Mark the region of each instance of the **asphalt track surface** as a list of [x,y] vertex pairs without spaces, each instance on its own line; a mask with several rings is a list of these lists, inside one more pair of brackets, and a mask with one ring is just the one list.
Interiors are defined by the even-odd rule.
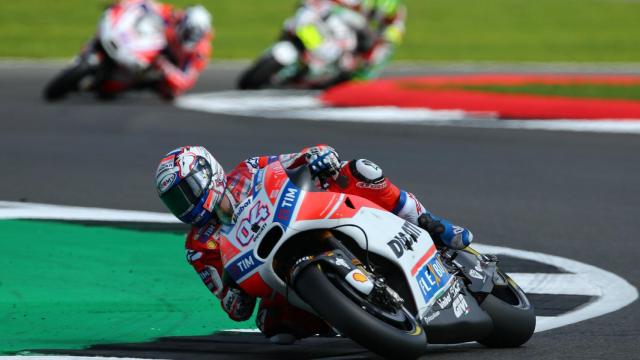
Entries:
[[[345,158],[365,157],[375,161],[396,184],[417,194],[433,212],[471,228],[479,242],[552,254],[588,263],[620,275],[640,288],[640,136],[588,133],[507,130],[379,124],[325,123],[226,116],[181,110],[145,94],[132,94],[112,102],[99,102],[90,96],[76,96],[57,104],[45,104],[39,97],[43,85],[59,68],[48,65],[10,66],[5,64],[0,66],[0,161],[4,170],[0,179],[0,199],[108,208],[164,211],[153,189],[155,166],[163,154],[176,147],[189,144],[205,145],[228,169],[248,156],[292,152],[305,146],[320,143],[332,144]],[[437,347],[428,352],[426,358],[457,359],[501,359],[524,358],[571,359],[640,359],[640,302],[636,302],[618,312],[535,335],[523,348],[490,350],[477,345]],[[270,345],[258,334],[240,334],[195,338],[168,339],[153,349],[139,344],[134,357],[231,359],[246,358],[368,358],[373,356],[345,339],[311,339],[290,347]],[[204,75],[195,91],[211,91],[232,88],[237,72],[236,66],[216,66]],[[131,355],[124,344],[119,351],[98,349],[90,354]]]

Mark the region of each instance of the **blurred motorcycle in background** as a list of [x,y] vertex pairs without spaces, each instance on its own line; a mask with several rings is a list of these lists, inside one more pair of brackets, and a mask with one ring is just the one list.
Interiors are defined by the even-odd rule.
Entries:
[[241,76],[238,82],[238,89],[258,89],[268,87],[286,87],[322,89],[350,79],[358,66],[357,52],[358,42],[358,35],[355,29],[366,27],[367,18],[358,12],[326,2],[318,6],[307,4],[300,7],[292,18],[285,21],[283,32],[278,41],[264,52]]
[[73,63],[50,81],[44,89],[44,98],[49,101],[60,100],[71,91],[83,91],[94,92],[100,96],[107,98],[125,90],[148,88],[160,80],[161,75],[152,65],[166,47],[167,43],[163,20],[151,3],[143,1],[126,1],[109,7],[104,13],[99,23],[97,35],[75,59]]

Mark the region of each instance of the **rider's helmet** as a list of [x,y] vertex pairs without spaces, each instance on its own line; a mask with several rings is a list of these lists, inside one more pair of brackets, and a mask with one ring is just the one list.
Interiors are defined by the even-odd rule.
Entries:
[[156,188],[161,200],[173,214],[183,222],[201,227],[214,218],[217,206],[222,199],[226,183],[225,174],[223,168],[205,148],[200,146],[186,146],[174,150],[168,153],[160,162],[156,172]]
[[183,45],[187,47],[191,47],[201,40],[205,35],[211,31],[212,27],[212,17],[208,10],[203,5],[194,5],[186,8],[182,17],[177,25],[177,35]]

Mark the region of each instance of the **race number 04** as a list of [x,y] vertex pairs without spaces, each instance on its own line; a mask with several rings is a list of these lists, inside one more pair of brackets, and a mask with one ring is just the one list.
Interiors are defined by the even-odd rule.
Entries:
[[255,225],[260,225],[260,223],[265,221],[269,218],[270,214],[268,206],[264,205],[259,201],[249,210],[249,216],[242,219],[240,222],[236,236],[236,238],[241,245],[244,246],[248,245],[253,239],[256,233],[251,229]]

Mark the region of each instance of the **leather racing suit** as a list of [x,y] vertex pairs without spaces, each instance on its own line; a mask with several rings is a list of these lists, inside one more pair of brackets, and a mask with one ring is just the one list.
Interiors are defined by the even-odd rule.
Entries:
[[[172,5],[159,3],[151,0],[124,0],[114,3],[112,7],[124,6],[129,2],[143,2],[157,13],[164,20],[167,46],[162,53],[151,66],[156,72],[150,76],[153,80],[143,77],[139,83],[131,83],[130,75],[121,76],[117,75],[107,79],[99,85],[98,92],[105,97],[110,97],[130,88],[151,87],[163,98],[170,100],[194,86],[200,74],[205,68],[208,63],[212,50],[211,42],[213,38],[213,31],[207,33],[194,44],[185,45],[177,34],[177,26],[184,15],[184,11],[176,8]],[[95,36],[84,48],[83,53],[91,52],[99,42]]]
[[[322,185],[318,180],[318,185],[330,191],[346,193],[363,197],[406,220],[425,228],[425,219],[436,225],[429,231],[437,244],[462,249],[472,241],[472,234],[467,229],[453,225],[446,220],[438,218],[429,213],[413,194],[400,189],[384,176],[381,169],[371,161],[364,159],[348,161],[338,161],[336,175],[326,178]],[[218,239],[219,225],[215,223],[210,223],[201,228],[193,227],[186,237],[187,260],[194,268],[210,291],[221,300],[223,308],[232,320],[245,321],[252,315],[256,300],[248,296],[242,290],[229,285],[223,274],[223,267]],[[285,298],[277,297],[270,299],[262,299],[256,321],[259,329],[267,336],[285,333],[301,338],[324,332],[330,332],[326,324],[313,315],[287,304]],[[275,161],[280,161],[284,167],[292,169],[302,166],[315,166],[309,160],[309,154],[322,154],[333,153],[337,160],[337,153],[330,147],[323,144],[313,147],[304,149],[299,153],[249,158],[239,164],[227,174],[227,185],[225,193],[234,208],[251,194],[253,175],[260,169]]]
[[391,57],[397,46],[401,44],[404,37],[407,8],[398,1],[372,0],[355,1],[345,0],[302,0],[301,5],[315,10],[321,18],[325,19],[332,15],[337,17],[354,31],[357,37],[355,49],[356,58],[351,60],[347,57],[341,60],[342,70],[351,73],[358,79],[370,79],[379,76],[384,67]]

